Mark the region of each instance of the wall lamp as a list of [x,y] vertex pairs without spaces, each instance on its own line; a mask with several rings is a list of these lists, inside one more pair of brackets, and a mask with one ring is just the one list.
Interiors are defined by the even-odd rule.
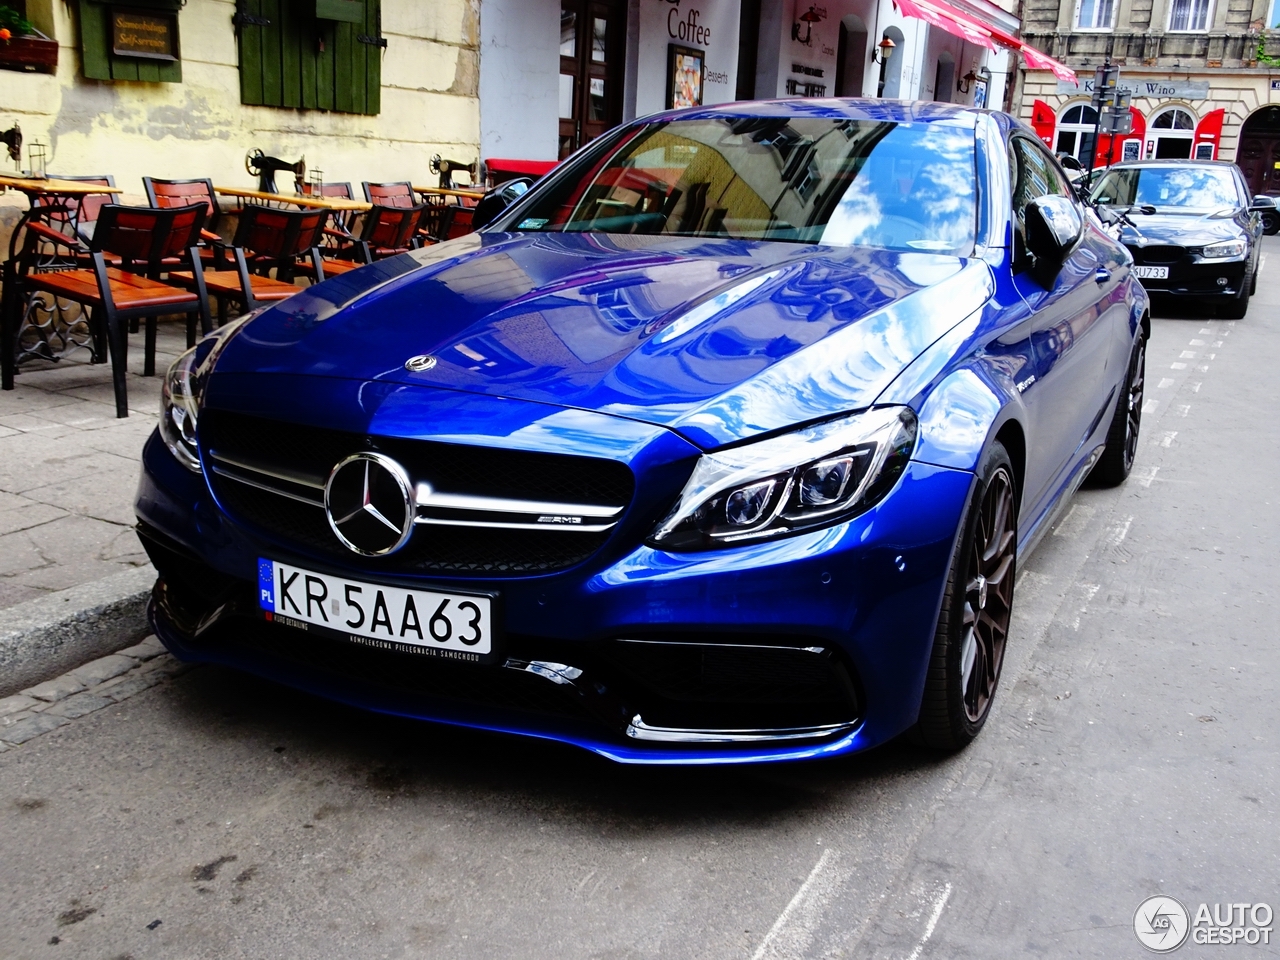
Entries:
[[896,46],[893,40],[886,35],[877,46],[880,53],[878,58],[875,49],[872,50],[872,61],[883,64],[887,62]]
[[973,83],[978,79],[971,69],[965,76],[957,81],[957,90],[965,94],[969,93]]

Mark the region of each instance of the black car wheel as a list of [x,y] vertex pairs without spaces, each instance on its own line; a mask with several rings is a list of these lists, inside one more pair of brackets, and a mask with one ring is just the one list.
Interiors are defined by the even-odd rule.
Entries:
[[1140,336],[1133,348],[1123,390],[1108,431],[1105,450],[1090,474],[1089,480],[1092,485],[1107,487],[1117,486],[1127,478],[1135,460],[1139,440],[1145,380],[1145,337]]
[[1280,232],[1280,213],[1271,211],[1261,212],[1260,217],[1264,235],[1274,235]]
[[949,751],[961,749],[976,737],[988,717],[1001,673],[1011,613],[1016,572],[1017,524],[1016,486],[1011,461],[1004,447],[997,441],[988,452],[978,473],[980,482],[967,511],[949,573],[936,631],[917,728],[918,737],[928,747]]

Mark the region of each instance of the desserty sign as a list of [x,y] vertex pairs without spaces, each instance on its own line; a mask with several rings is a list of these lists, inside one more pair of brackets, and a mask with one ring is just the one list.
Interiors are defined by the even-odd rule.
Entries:
[[[1122,75],[1118,82],[1119,92],[1128,93],[1134,98],[1201,100],[1208,99],[1209,81],[1150,79],[1135,77],[1126,77]],[[1064,95],[1094,94],[1095,85],[1093,77],[1085,78],[1081,76],[1080,86],[1064,81],[1058,81],[1056,93]]]

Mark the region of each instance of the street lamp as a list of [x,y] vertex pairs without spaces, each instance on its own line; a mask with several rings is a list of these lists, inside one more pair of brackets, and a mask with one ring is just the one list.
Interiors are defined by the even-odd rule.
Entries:
[[962,93],[967,94],[970,90],[977,77],[971,69],[964,77],[957,81],[957,90]]
[[878,58],[874,48],[872,52],[872,61],[883,64],[889,59],[896,45],[888,36],[884,36],[877,46],[880,52],[880,56]]

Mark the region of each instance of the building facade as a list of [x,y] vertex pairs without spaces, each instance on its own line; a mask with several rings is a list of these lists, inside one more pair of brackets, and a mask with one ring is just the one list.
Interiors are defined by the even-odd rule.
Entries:
[[[1046,71],[1028,70],[1021,80],[1020,113],[1055,152],[1074,156],[1086,164],[1092,152],[1096,166],[1125,159],[1196,157],[1237,161],[1256,193],[1280,194],[1280,177],[1272,157],[1280,158],[1280,7],[1275,0],[1024,0],[1022,39],[1072,67],[1079,75],[1079,86],[1062,81]],[[1108,60],[1120,66],[1120,88],[1131,93],[1132,134],[1093,138],[1096,116],[1090,104],[1094,69]]]

